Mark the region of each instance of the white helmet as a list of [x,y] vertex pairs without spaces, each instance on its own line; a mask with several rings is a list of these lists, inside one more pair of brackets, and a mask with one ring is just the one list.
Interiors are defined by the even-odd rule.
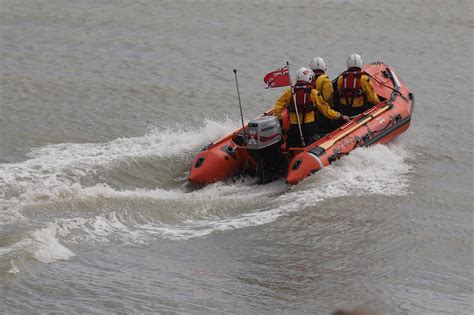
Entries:
[[323,59],[324,58],[319,57],[313,58],[309,66],[313,71],[317,70],[321,70],[325,72],[326,70],[326,65]]
[[314,76],[314,72],[311,70],[305,67],[302,67],[298,69],[296,73],[296,80],[299,81],[303,81],[307,83],[312,83]]
[[363,63],[361,56],[355,53],[351,55],[350,56],[346,63],[348,69],[351,68],[355,67],[361,69],[362,69]]

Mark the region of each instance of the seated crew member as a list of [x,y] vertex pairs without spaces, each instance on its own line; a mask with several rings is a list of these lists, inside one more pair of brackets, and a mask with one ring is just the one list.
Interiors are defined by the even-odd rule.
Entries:
[[368,76],[361,71],[363,64],[361,56],[357,54],[352,54],[347,61],[347,70],[340,75],[337,80],[337,88],[335,92],[335,108],[342,113],[351,116],[357,115],[380,102],[379,98],[375,92]]
[[287,89],[280,98],[276,101],[274,109],[274,115],[282,119],[282,112],[287,107],[291,115],[289,115],[290,125],[288,132],[288,147],[297,147],[301,145],[300,136],[296,111],[298,111],[298,115],[301,125],[303,136],[306,144],[310,143],[313,137],[319,133],[316,121],[316,116],[321,113],[328,118],[333,120],[342,119],[347,121],[348,117],[344,116],[330,108],[316,89],[314,89],[313,83],[314,73],[309,69],[303,67],[297,70],[296,77],[296,83],[293,88],[296,101],[295,106],[291,89]]
[[323,59],[324,58],[318,57],[313,58],[310,64],[310,69],[315,73],[314,80],[314,85],[316,89],[321,95],[326,102],[330,105],[332,104],[333,95],[334,91],[331,81],[327,75],[325,74],[326,70],[326,65]]
[[[310,68],[315,74],[314,81],[314,85],[317,91],[318,91],[329,106],[332,106],[333,98],[334,91],[332,83],[328,76],[325,73],[327,68],[323,58],[319,57],[313,58],[310,64]],[[339,122],[335,123],[323,115],[318,115],[317,119],[317,123],[319,130],[321,134],[330,132],[332,130],[338,127],[340,124]]]

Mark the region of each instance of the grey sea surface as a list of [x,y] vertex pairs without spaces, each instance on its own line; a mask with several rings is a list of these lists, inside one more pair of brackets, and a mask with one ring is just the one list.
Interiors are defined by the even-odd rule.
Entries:
[[[322,1],[197,0],[193,1],[100,1],[4,0],[0,1],[0,314],[90,313],[283,314],[327,314],[336,309],[364,305],[386,314],[470,314],[474,313],[473,222],[473,5],[471,1],[346,0]],[[246,121],[271,108],[283,89],[264,90],[263,75],[289,62],[294,68],[307,65],[317,54],[325,59],[331,79],[343,70],[348,56],[356,51],[368,62],[380,60],[390,64],[417,97],[411,128],[392,143],[358,150],[291,189],[282,181],[259,186],[252,177],[189,191],[185,183],[192,158],[203,146],[239,126],[240,118],[232,69],[237,68]]]

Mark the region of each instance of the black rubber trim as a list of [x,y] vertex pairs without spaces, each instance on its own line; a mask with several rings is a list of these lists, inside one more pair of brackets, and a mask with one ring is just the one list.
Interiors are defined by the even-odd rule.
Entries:
[[297,170],[300,166],[302,164],[302,160],[300,159],[299,159],[293,164],[292,169],[293,170]]
[[214,143],[212,141],[211,143],[205,146],[201,149],[201,152],[206,150],[210,148]]
[[308,151],[316,155],[317,156],[318,156],[322,155],[325,151],[325,149],[319,146],[317,146]]
[[414,97],[413,93],[409,93],[409,97],[411,101],[410,117],[412,115],[414,107],[415,107],[415,95]]
[[206,158],[200,157],[195,163],[194,167],[197,168],[199,168],[203,163],[205,159]]
[[235,160],[236,158],[236,153],[234,148],[228,145],[224,146],[219,149],[221,150],[229,155]]

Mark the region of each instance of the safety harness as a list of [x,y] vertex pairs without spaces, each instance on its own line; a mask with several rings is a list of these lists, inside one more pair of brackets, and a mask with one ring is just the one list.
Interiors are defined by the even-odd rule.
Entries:
[[324,71],[320,70],[313,70],[313,71],[315,75],[313,81],[314,82],[318,81],[317,80],[320,76],[325,74]]
[[296,83],[293,88],[293,92],[295,96],[296,102],[296,107],[292,98],[288,107],[290,112],[294,112],[298,111],[298,113],[301,118],[301,123],[304,123],[305,119],[305,115],[310,112],[314,111],[314,107],[313,102],[311,98],[311,93],[314,88],[313,85],[304,83]]
[[348,106],[353,107],[354,98],[358,97],[363,96],[363,107],[367,107],[367,101],[366,94],[363,90],[361,84],[361,77],[363,73],[357,70],[348,70],[342,73],[342,82],[341,86],[338,90],[337,94],[338,100],[344,96],[345,101]]

